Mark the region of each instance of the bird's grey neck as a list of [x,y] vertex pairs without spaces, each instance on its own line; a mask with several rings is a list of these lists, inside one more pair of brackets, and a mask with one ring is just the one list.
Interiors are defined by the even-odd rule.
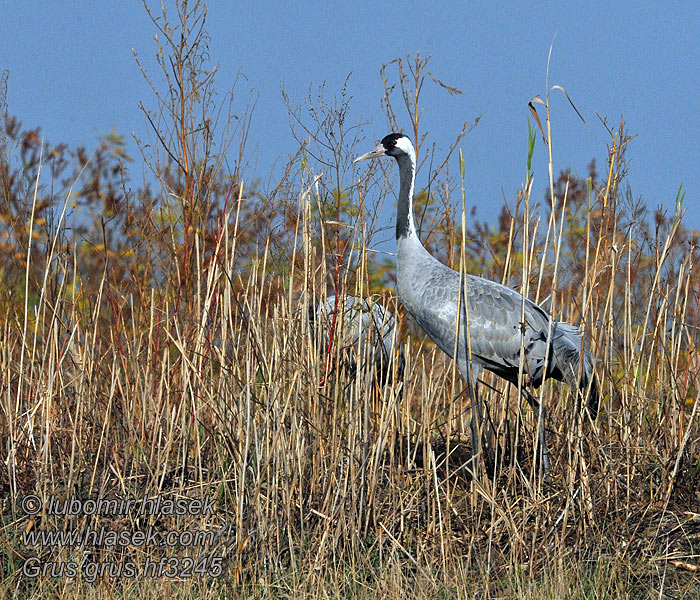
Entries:
[[413,235],[417,237],[413,216],[413,198],[415,171],[415,161],[411,156],[405,155],[397,159],[399,167],[400,181],[400,188],[398,202],[396,228],[396,240]]

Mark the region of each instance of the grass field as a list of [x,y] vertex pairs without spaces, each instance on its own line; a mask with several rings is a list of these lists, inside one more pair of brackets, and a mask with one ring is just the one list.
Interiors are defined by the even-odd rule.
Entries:
[[[612,127],[603,176],[551,179],[548,199],[530,199],[530,175],[497,226],[459,226],[464,179],[448,173],[456,153],[437,172],[434,187],[415,196],[427,246],[446,263],[512,285],[562,319],[581,325],[595,358],[602,408],[596,422],[579,415],[566,385],[546,383],[541,390],[552,463],[551,481],[544,481],[532,469],[535,418],[511,386],[488,374],[480,386],[502,461],[496,475],[472,477],[464,465],[470,453],[469,402],[453,364],[419,331],[392,295],[393,260],[373,251],[380,202],[392,206],[392,169],[355,173],[362,183],[348,185],[356,131],[342,120],[345,97],[310,114],[319,128],[294,159],[277,188],[264,194],[224,167],[200,126],[201,107],[212,109],[211,80],[198,62],[182,62],[183,48],[204,53],[196,27],[174,23],[163,48],[185,72],[164,93],[160,150],[143,158],[159,185],[134,193],[122,178],[118,139],[110,139],[90,160],[66,155],[67,171],[84,171],[64,186],[45,184],[59,159],[7,123],[1,160],[3,185],[0,310],[0,434],[5,455],[0,463],[2,564],[0,598],[695,598],[700,596],[700,470],[698,233],[683,226],[681,191],[675,215],[646,214],[623,185],[627,131]],[[399,318],[406,376],[384,387],[369,384],[365,373],[345,369],[343,352],[319,353],[308,326],[308,305],[336,292],[381,300]],[[398,74],[399,88],[419,105],[420,59]],[[419,139],[419,110],[408,110],[412,138]],[[541,132],[551,142],[548,102]],[[334,347],[342,347],[346,333],[338,321]],[[234,130],[228,147],[246,148]],[[314,159],[326,151],[326,168]]]

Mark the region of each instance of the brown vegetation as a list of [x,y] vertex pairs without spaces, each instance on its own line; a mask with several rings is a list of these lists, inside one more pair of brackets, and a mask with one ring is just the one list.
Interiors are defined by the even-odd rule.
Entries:
[[[581,324],[596,359],[603,400],[597,423],[578,418],[565,385],[547,385],[541,390],[553,464],[551,484],[541,481],[531,468],[535,423],[513,389],[489,375],[481,385],[504,461],[495,477],[472,479],[464,470],[469,417],[460,379],[453,366],[408,320],[390,294],[394,260],[371,251],[380,235],[380,207],[393,203],[393,163],[368,173],[351,170],[360,128],[347,122],[348,94],[328,102],[323,89],[297,106],[287,97],[300,149],[273,190],[252,189],[242,178],[251,103],[233,120],[234,91],[221,106],[213,100],[214,72],[208,68],[204,9],[182,2],[175,17],[151,16],[159,34],[158,57],[167,86],[154,88],[156,110],[145,109],[154,139],[140,144],[149,183],[133,189],[132,162],[118,133],[107,135],[95,152],[41,143],[40,130],[24,130],[17,120],[5,114],[0,146],[0,415],[3,566],[1,597],[354,597],[446,597],[599,598],[697,594],[700,547],[699,301],[698,234],[683,227],[681,191],[675,213],[650,215],[623,182],[630,137],[622,123],[611,129],[606,164],[583,181],[561,173],[540,203],[530,197],[530,179],[494,226],[477,222],[461,233],[461,180],[448,170],[467,125],[448,152],[422,164],[416,203],[423,237],[431,251],[457,269],[463,248],[466,269],[515,287],[562,319]],[[404,325],[406,379],[370,394],[360,373],[351,375],[316,354],[304,316],[309,301],[329,294],[382,295]],[[185,579],[98,576],[99,587],[79,577],[27,577],[21,568],[29,555],[56,562],[144,563],[166,557],[223,558],[222,576]],[[29,493],[48,498],[215,498],[214,515],[28,515],[21,502]],[[23,546],[27,531],[81,531],[102,526],[112,530],[215,530],[215,542],[204,546]],[[429,74],[420,56],[398,59],[383,68],[388,120],[410,123],[421,156],[428,157],[418,116],[422,86],[433,84],[457,92]],[[546,94],[544,135],[547,139],[550,104]],[[223,168],[232,148],[237,158]]]

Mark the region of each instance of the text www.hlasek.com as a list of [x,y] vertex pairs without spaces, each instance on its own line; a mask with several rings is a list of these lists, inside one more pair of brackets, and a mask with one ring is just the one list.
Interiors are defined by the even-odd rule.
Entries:
[[71,547],[94,546],[118,547],[137,546],[165,546],[169,547],[182,546],[194,546],[207,547],[212,545],[216,540],[217,532],[210,530],[190,530],[161,532],[150,526],[144,530],[129,530],[115,531],[102,526],[96,529],[87,528],[83,531],[65,531],[53,530],[49,531],[33,530],[22,533],[23,546],[48,546]]

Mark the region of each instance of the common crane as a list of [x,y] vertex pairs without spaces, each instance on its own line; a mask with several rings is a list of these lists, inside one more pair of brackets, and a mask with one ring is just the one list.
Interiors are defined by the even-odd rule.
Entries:
[[[588,395],[587,410],[594,419],[598,409],[598,392],[591,353],[583,344],[578,327],[555,321],[543,308],[504,285],[470,274],[465,278],[460,302],[460,274],[437,260],[424,248],[417,234],[412,208],[417,155],[409,138],[399,133],[392,133],[383,138],[376,148],[357,158],[355,162],[386,156],[394,157],[398,163],[400,180],[396,225],[397,255],[397,292],[401,303],[439,348],[457,363],[460,372],[466,383],[472,406],[471,432],[473,457],[477,456],[479,445],[478,432],[481,425],[481,405],[476,390],[476,383],[483,368],[518,386],[521,345],[524,349],[523,371],[533,386],[538,387],[547,378],[567,382],[578,395],[579,402]],[[522,394],[533,408],[538,424],[538,445],[545,474],[549,471],[549,460],[545,444],[544,410],[525,387],[521,385]]]
[[[393,381],[394,367],[396,359],[396,374],[399,381],[403,378],[404,362],[403,350],[398,344],[398,325],[392,313],[380,303],[372,299],[353,296],[339,296],[331,295],[322,303],[308,305],[308,317],[313,340],[319,347],[319,351],[325,354],[333,344],[337,344],[336,351],[346,351],[345,364],[352,372],[359,368],[362,372],[366,372],[380,385],[388,385]],[[341,331],[341,336],[334,335],[336,331]]]

